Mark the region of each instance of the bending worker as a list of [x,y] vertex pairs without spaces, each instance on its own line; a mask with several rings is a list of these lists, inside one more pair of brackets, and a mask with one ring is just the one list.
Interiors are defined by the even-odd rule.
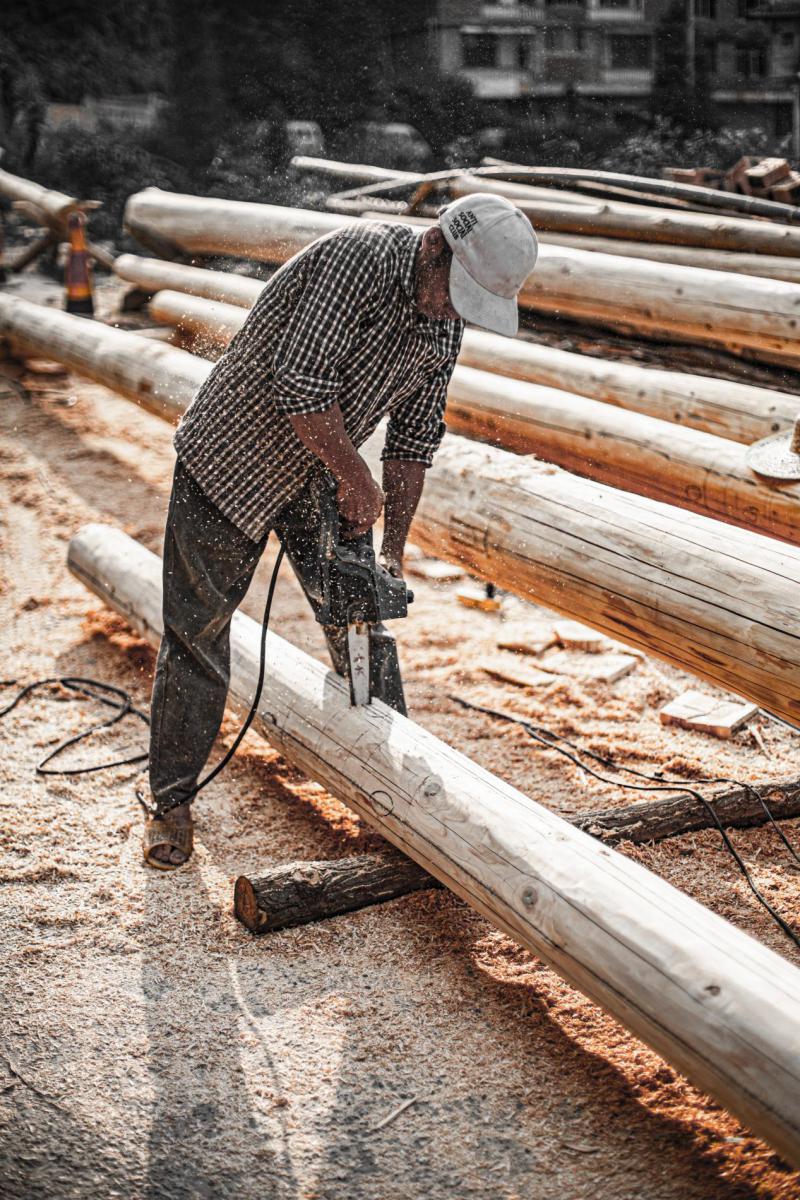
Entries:
[[[406,537],[423,488],[425,473],[443,436],[446,393],[466,321],[511,336],[517,331],[517,291],[535,264],[537,249],[532,227],[518,209],[499,196],[484,193],[455,200],[425,232],[406,225],[361,221],[312,242],[270,278],[245,322],[187,410],[174,438],[177,458],[165,532],[163,587],[164,634],[158,655],[152,699],[149,774],[152,808],[145,827],[144,852],[148,864],[165,870],[181,866],[192,852],[191,798],[222,721],[229,682],[229,630],[233,613],[244,597],[271,530],[314,529],[309,480],[324,466],[337,482],[336,502],[348,536],[365,535],[384,510],[382,565],[400,577]],[[380,487],[358,450],[386,414],[389,418]]]

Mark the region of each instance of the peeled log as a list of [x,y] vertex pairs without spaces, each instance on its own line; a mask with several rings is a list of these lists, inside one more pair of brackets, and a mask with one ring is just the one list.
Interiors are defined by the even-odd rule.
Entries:
[[179,349],[95,322],[0,293],[0,337],[7,338],[16,352],[56,360],[78,373],[120,393],[160,417],[177,422],[214,364]]
[[167,288],[212,300],[219,300],[248,307],[254,303],[264,286],[265,282],[232,272],[219,272],[125,253],[114,260],[114,272],[120,278],[133,284],[143,292],[156,292]]
[[533,454],[574,473],[792,543],[800,543],[800,483],[773,485],[752,472],[746,463],[746,449],[738,443],[637,413],[632,413],[573,393],[522,382],[465,367],[456,367],[448,392],[446,422],[453,431],[524,455]]
[[[663,340],[676,340],[721,345],[731,352],[800,368],[800,285],[595,253],[542,244],[537,266],[520,292],[520,303],[526,307],[593,322]],[[281,263],[313,239],[352,222],[347,217],[264,205],[182,195],[149,189],[130,197],[126,207],[125,225],[135,234],[137,229],[160,237],[188,253],[221,253]]]
[[74,198],[62,193],[45,188],[38,184],[0,169],[0,196],[12,202],[23,203],[38,210],[47,225],[55,232],[62,235],[66,235],[66,220],[69,213],[78,207],[78,201]]
[[509,199],[527,215],[536,229],[540,228],[553,232],[599,235],[633,240],[784,256],[800,256],[800,229],[735,217],[657,209],[644,205],[626,203],[622,201],[596,202],[586,208],[560,204],[556,194],[550,202],[541,200],[538,191],[531,195],[527,185],[464,173],[451,182],[451,191],[456,197],[479,192],[497,193]]
[[[266,683],[258,709],[257,726],[275,748],[376,827],[388,839],[515,940],[535,953],[731,1110],[789,1161],[800,1165],[800,1049],[797,1036],[798,971],[785,960],[629,859],[598,843],[378,701],[364,708],[351,707],[348,688],[334,673],[272,633],[268,636]],[[69,565],[74,574],[154,643],[161,630],[161,562],[121,531],[91,525],[70,542]],[[233,619],[231,697],[240,710],[248,709],[258,675],[259,625],[238,612]]]
[[[576,393],[745,444],[792,426],[800,404],[792,394],[711,377],[642,367],[560,350],[555,348],[467,328],[459,359],[461,364]],[[254,304],[263,286],[260,281],[196,268],[178,267],[158,260],[124,256],[121,276],[146,289],[162,288],[150,303],[150,312],[159,320],[225,345],[240,327],[245,317],[235,306]],[[213,308],[167,289],[221,301]]]
[[658,262],[777,279],[800,284],[800,258],[683,246],[617,239],[599,236],[544,232],[537,228],[537,235],[540,242],[625,257],[642,258]]
[[[800,551],[788,545],[571,475],[553,466],[447,435],[428,474],[412,536],[428,552],[458,564],[519,595],[581,621],[741,695],[790,721],[800,722],[800,637]],[[166,417],[183,411],[213,364],[132,334],[106,329],[104,336],[113,337],[113,351],[100,362],[92,357],[94,326],[85,320],[0,295],[0,333],[33,355],[58,359]],[[364,452],[378,459],[374,442]]]
[[[449,387],[446,421],[452,431],[523,454],[533,454],[575,473],[796,544],[800,538],[800,484],[772,485],[753,473],[746,464],[745,449],[736,442],[638,413],[632,413],[570,392],[520,381],[457,365]],[[175,292],[157,293],[150,305],[151,314],[158,320],[224,344],[238,331],[248,314],[241,308],[202,300]],[[793,418],[799,402],[787,396],[787,407]],[[484,334],[492,342],[518,344],[511,340]]]

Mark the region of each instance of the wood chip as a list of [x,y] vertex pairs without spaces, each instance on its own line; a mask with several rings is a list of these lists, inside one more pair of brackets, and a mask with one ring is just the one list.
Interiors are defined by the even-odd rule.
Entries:
[[436,559],[423,558],[407,562],[407,572],[432,582],[451,582],[463,578],[464,572],[456,565]]
[[553,645],[555,641],[555,635],[551,627],[543,623],[538,625],[531,622],[524,622],[506,625],[502,628],[497,639],[497,645],[499,649],[530,655],[539,655]]
[[553,629],[555,638],[562,647],[592,653],[600,653],[607,645],[607,641],[601,633],[575,621],[569,620],[555,622]]
[[552,675],[535,667],[510,654],[497,656],[478,662],[478,669],[499,680],[523,687],[534,687],[552,683],[553,679]]
[[465,585],[456,592],[457,601],[466,607],[489,612],[499,611],[501,607],[501,600],[497,597],[487,597],[484,587]]
[[719,700],[708,694],[694,690],[690,690],[673,700],[660,710],[661,724],[671,724],[711,734],[720,738],[728,738],[758,712],[758,706],[738,698]]
[[34,358],[26,358],[24,361],[24,366],[27,371],[39,375],[64,377],[67,373],[67,369],[62,363],[44,359]]
[[541,665],[541,669],[583,680],[612,683],[627,675],[635,668],[640,660],[635,655],[615,653],[599,653],[590,652],[579,655],[572,651],[562,650],[551,654]]

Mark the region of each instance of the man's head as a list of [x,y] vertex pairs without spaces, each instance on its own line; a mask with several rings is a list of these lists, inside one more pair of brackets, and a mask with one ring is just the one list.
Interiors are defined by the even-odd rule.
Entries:
[[488,193],[463,196],[440,211],[437,224],[428,229],[422,239],[417,263],[417,303],[422,312],[437,319],[459,317],[495,332],[513,335],[518,329],[517,293],[536,263],[538,248],[536,238],[530,223],[520,210],[502,197]]

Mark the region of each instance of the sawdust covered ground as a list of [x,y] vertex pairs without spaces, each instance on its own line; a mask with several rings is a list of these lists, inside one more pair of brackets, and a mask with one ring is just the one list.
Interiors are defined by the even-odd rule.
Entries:
[[[232,881],[238,873],[292,860],[338,856],[380,844],[368,828],[254,737],[198,806],[198,848],[191,868],[167,877],[142,867],[132,769],[51,781],[35,777],[34,765],[50,745],[84,724],[95,711],[57,696],[31,699],[3,722],[0,755],[0,880],[3,885],[0,967],[0,1194],[4,1197],[299,1197],[342,1200],[427,1200],[431,1197],[693,1200],[795,1197],[799,1180],[765,1146],[588,1001],[447,893],[424,893],[322,924],[255,941],[231,916]],[[25,680],[55,674],[85,674],[127,687],[146,706],[153,653],[67,574],[64,564],[68,538],[89,519],[112,522],[158,550],[173,461],[167,426],[101,388],[58,376],[22,373],[0,365],[0,461],[3,676]],[[450,694],[516,710],[634,765],[763,781],[800,774],[800,739],[762,719],[726,744],[695,734],[662,730],[656,709],[692,681],[650,660],[610,687],[565,677],[527,693],[486,679],[477,664],[494,650],[501,618],[460,608],[452,584],[437,589],[415,580],[418,601],[400,636],[411,711],[419,722],[563,815],[632,800],[631,795],[592,780],[521,733],[459,709]],[[633,851],[639,860],[790,958],[792,949],[751,898],[715,835],[708,832]],[[771,832],[733,834],[757,881],[784,917],[798,921],[797,876]],[[288,574],[279,585],[275,628],[319,655],[322,642]],[[131,726],[75,753],[83,762],[142,745],[142,729]],[[503,620],[549,623],[549,615],[508,600]],[[259,614],[266,563],[246,607]]]

